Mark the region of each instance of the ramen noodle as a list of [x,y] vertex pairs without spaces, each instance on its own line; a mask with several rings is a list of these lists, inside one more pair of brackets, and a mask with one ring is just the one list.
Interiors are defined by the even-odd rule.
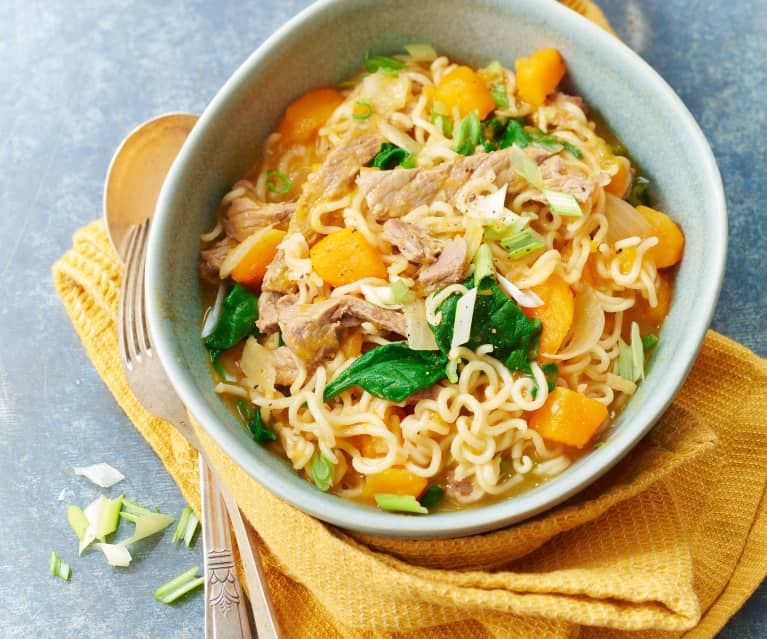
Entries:
[[337,86],[314,89],[290,103],[255,169],[223,196],[214,228],[202,237],[200,277],[213,284],[202,333],[215,371],[216,391],[232,403],[257,442],[286,457],[295,469],[319,489],[392,511],[421,513],[461,508],[511,496],[556,476],[598,443],[645,375],[645,361],[670,305],[672,268],[681,258],[685,238],[668,215],[649,207],[648,183],[637,172],[625,150],[596,126],[583,99],[557,89],[567,70],[558,51],[546,48],[516,60],[514,71],[495,61],[478,70],[437,55],[430,45],[411,45],[403,55],[368,57],[362,71]]

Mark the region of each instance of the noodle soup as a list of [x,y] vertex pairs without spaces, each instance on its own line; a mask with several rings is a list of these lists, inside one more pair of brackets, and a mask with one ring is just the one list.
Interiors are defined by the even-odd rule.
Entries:
[[666,214],[651,208],[647,182],[638,175],[624,149],[601,136],[582,99],[556,90],[567,68],[555,49],[542,49],[516,61],[514,71],[495,61],[477,70],[438,55],[429,45],[412,45],[404,55],[369,57],[360,73],[337,86],[313,89],[290,104],[275,132],[268,137],[261,162],[223,198],[214,228],[202,237],[200,274],[211,294],[202,333],[210,353],[217,392],[229,400],[259,444],[271,447],[319,489],[392,511],[422,513],[463,508],[509,497],[554,477],[594,446],[644,377],[645,361],[671,301],[671,268],[681,259],[685,237]]

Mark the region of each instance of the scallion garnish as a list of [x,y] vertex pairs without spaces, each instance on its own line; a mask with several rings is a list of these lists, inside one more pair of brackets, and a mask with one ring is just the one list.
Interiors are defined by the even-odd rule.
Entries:
[[[355,120],[362,121],[368,119],[373,113],[373,109],[371,104],[369,100],[365,99],[361,99],[356,102],[352,115]],[[358,111],[357,107],[361,107]]]
[[199,520],[191,507],[186,506],[182,511],[172,538],[173,543],[183,539],[185,546],[190,547],[195,534],[199,525]]
[[631,205],[636,206],[640,205],[649,206],[651,202],[649,190],[649,181],[645,178],[638,176],[633,183],[628,200]]
[[506,86],[504,83],[494,83],[489,88],[491,95],[493,98],[497,107],[502,108],[508,108],[509,104]]
[[414,62],[433,62],[437,57],[437,53],[432,45],[424,43],[416,43],[412,44],[408,44],[403,46]]
[[49,561],[49,572],[54,575],[64,580],[69,580],[71,573],[71,566],[59,558],[55,551],[51,551]]
[[99,541],[104,542],[107,535],[116,531],[119,523],[119,517],[122,505],[123,495],[113,500],[106,500],[100,511],[98,522],[96,528],[96,537]]
[[479,287],[480,282],[487,277],[494,276],[495,274],[495,265],[494,267],[492,252],[488,244],[484,243],[480,245],[475,257],[474,280],[475,287]]
[[198,567],[196,566],[162,585],[154,592],[155,599],[165,604],[169,604],[177,600],[178,598],[203,584],[205,580],[204,577],[197,577]]
[[421,505],[426,508],[433,508],[441,501],[444,496],[444,489],[434,483],[426,489],[419,500]]
[[373,495],[377,504],[382,510],[389,511],[409,512],[421,514],[428,514],[428,509],[423,506],[411,495],[398,495],[383,493]]
[[272,192],[279,195],[283,195],[288,193],[292,187],[292,180],[285,174],[275,170],[269,170],[267,173],[267,178],[277,178],[276,181],[266,181],[266,187]]
[[454,148],[457,153],[468,156],[473,154],[480,141],[481,130],[481,126],[479,118],[476,112],[473,112],[460,120],[456,128],[454,139]]
[[458,370],[458,365],[461,361],[460,357],[453,358],[455,359],[450,359],[446,365],[445,370],[446,376],[450,383],[456,384],[459,380]]
[[415,156],[404,149],[385,141],[378,152],[369,165],[384,170],[390,170],[396,168],[398,165],[404,168],[413,168],[415,165]]
[[367,72],[372,73],[380,71],[388,75],[393,75],[406,66],[404,62],[388,56],[378,55],[370,56],[364,61],[364,66]]
[[333,469],[333,464],[318,451],[316,451],[311,459],[310,474],[317,488],[325,492],[333,485],[334,474]]
[[396,279],[391,285],[391,300],[393,304],[408,304],[414,302],[416,299],[416,295],[405,283],[402,279]]
[[175,521],[173,517],[160,513],[149,512],[148,514],[138,515],[134,523],[136,527],[132,536],[120,543],[120,545],[127,545],[162,531]]
[[435,101],[432,107],[431,116],[431,122],[440,126],[445,137],[449,137],[452,135],[453,123],[451,117],[450,117],[444,104],[438,101]]
[[522,177],[535,187],[542,190],[543,188],[543,180],[540,168],[537,163],[522,150],[519,146],[515,144],[509,148],[509,154],[510,164],[513,171]]
[[524,256],[545,246],[545,241],[536,232],[529,228],[527,228],[517,233],[500,240],[501,245],[508,251],[510,259],[519,259]]
[[70,525],[81,542],[85,538],[85,534],[89,525],[88,519],[82,509],[78,506],[74,505],[69,505],[67,512],[67,518]]
[[572,217],[583,217],[583,212],[574,196],[569,193],[543,188],[542,192],[547,201],[550,210],[552,214],[556,215]]
[[615,144],[610,146],[610,149],[613,154],[617,156],[628,156],[628,151],[626,147],[622,144]]
[[644,352],[654,347],[659,341],[659,337],[655,334],[648,334],[642,338],[642,345]]

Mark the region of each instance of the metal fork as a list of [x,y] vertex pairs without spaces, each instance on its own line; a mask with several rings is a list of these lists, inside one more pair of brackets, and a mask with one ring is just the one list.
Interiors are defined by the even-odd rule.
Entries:
[[146,319],[144,272],[150,223],[149,218],[130,230],[124,276],[119,305],[118,328],[120,358],[130,387],[139,403],[151,413],[171,423],[199,452],[205,587],[205,637],[209,639],[242,639],[252,637],[245,601],[234,564],[232,542],[227,519],[227,509],[234,528],[250,591],[255,621],[259,639],[279,639],[273,606],[266,590],[263,570],[258,553],[253,551],[250,539],[239,509],[204,459],[197,436],[188,421],[186,410],[178,397],[153,349]]

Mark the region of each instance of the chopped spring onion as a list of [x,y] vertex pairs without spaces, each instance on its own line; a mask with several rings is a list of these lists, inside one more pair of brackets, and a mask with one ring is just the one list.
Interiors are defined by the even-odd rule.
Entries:
[[[353,119],[360,121],[363,121],[369,118],[373,113],[373,109],[371,104],[369,100],[365,99],[361,99],[356,102],[352,115]],[[360,107],[359,111],[357,107]]]
[[136,527],[132,536],[120,543],[120,545],[127,545],[135,542],[162,531],[175,521],[173,517],[160,513],[151,513],[138,515],[134,523]]
[[395,304],[408,304],[414,302],[416,299],[415,293],[408,287],[402,279],[397,279],[392,284],[390,288],[391,290],[391,301]]
[[487,277],[495,275],[495,268],[491,248],[486,244],[484,243],[480,245],[475,257],[474,280],[475,287],[478,287],[481,281]]
[[277,181],[267,181],[266,186],[270,191],[276,194],[281,195],[287,194],[292,189],[292,180],[285,174],[275,170],[269,170],[267,173],[267,178],[277,178]]
[[199,520],[191,507],[186,506],[182,511],[172,538],[173,543],[183,539],[185,546],[190,547],[195,534],[199,525]]
[[431,122],[440,126],[445,137],[450,137],[452,134],[453,122],[447,111],[446,106],[437,100],[432,106],[431,117]]
[[472,155],[480,140],[481,127],[479,118],[476,112],[472,112],[458,122],[454,137],[454,150],[458,153],[464,155]]
[[106,558],[109,565],[120,567],[128,567],[132,561],[132,557],[129,551],[124,544],[114,544],[100,543],[96,546],[102,551]]
[[83,511],[79,506],[73,505],[69,505],[67,512],[67,518],[70,525],[80,541],[82,541],[88,528],[89,524],[88,520]]
[[546,245],[542,237],[530,228],[526,229],[500,240],[501,245],[508,251],[510,259],[519,259],[526,255],[542,248]]
[[631,335],[631,343],[632,359],[634,378],[632,381],[636,382],[640,379],[644,380],[644,351],[638,323],[636,321],[632,322],[630,331]]
[[393,144],[385,141],[381,146],[380,150],[373,159],[370,166],[378,168],[382,170],[390,170],[395,168],[399,165],[402,165],[407,160],[409,155],[408,151]]
[[544,196],[548,203],[549,208],[552,214],[563,216],[576,217],[583,217],[583,212],[574,196],[569,193],[548,189],[542,189]]
[[373,495],[379,508],[386,511],[391,511],[408,512],[422,514],[428,514],[428,509],[423,506],[411,495],[398,495],[383,493]]
[[119,516],[122,505],[122,495],[117,498],[112,500],[106,500],[100,511],[96,531],[96,537],[99,541],[104,542],[107,535],[111,534],[116,531],[119,523]]
[[64,580],[69,580],[71,573],[71,566],[59,558],[55,551],[51,551],[49,561],[49,573],[59,577]]
[[414,302],[403,305],[403,311],[406,321],[408,342],[408,347],[413,350],[420,351],[430,351],[439,349],[434,335],[427,322],[426,313],[426,308],[424,302],[415,299]]
[[323,455],[316,450],[311,460],[310,474],[316,486],[325,493],[333,484],[334,478],[334,465]]
[[449,359],[449,360],[445,368],[445,372],[448,380],[452,383],[457,383],[459,379],[457,367],[461,360],[459,357]]
[[634,206],[642,205],[649,206],[651,202],[649,190],[649,182],[645,177],[638,176],[635,180],[633,184],[627,201]]
[[526,308],[535,308],[543,305],[543,301],[537,294],[532,291],[524,291],[520,289],[509,280],[500,274],[496,275],[500,287],[521,307]]
[[659,337],[655,334],[648,334],[642,338],[642,342],[643,350],[647,351],[655,346],[659,342]]
[[432,45],[424,43],[416,43],[412,44],[404,45],[404,47],[407,52],[415,62],[433,62],[437,57],[437,53]]
[[459,298],[456,304],[455,317],[451,342],[451,350],[468,342],[470,338],[471,334],[472,319],[477,298],[478,288],[475,287],[470,289]]
[[486,239],[493,240],[502,240],[523,230],[529,221],[528,217],[520,216],[510,224],[496,223],[492,223],[487,226],[484,233]]
[[[134,516],[149,514],[156,512],[149,509],[139,504],[123,498],[122,502],[123,514],[127,513]],[[135,518],[131,520],[135,522]]]
[[104,463],[100,463],[85,467],[74,467],[74,471],[76,475],[83,476],[90,480],[93,483],[103,488],[108,488],[117,483],[125,478],[123,474],[108,464]]
[[96,538],[98,525],[103,507],[109,501],[101,495],[85,508],[83,512],[88,522],[88,526],[80,540],[78,551],[80,555]]
[[617,156],[623,156],[628,157],[628,151],[626,147],[622,144],[615,144],[610,146],[610,149],[613,154]]
[[164,584],[159,587],[154,593],[154,598],[162,603],[169,604],[175,601],[181,596],[203,584],[205,580],[203,576],[197,577],[198,567],[195,566]]
[[633,371],[633,359],[630,346],[628,345],[621,339],[619,342],[619,354],[615,364],[614,371],[616,375],[633,383],[634,374]]
[[505,83],[499,82],[489,86],[490,93],[497,107],[502,108],[508,108],[509,104],[506,86]]
[[422,495],[419,501],[422,506],[427,508],[431,508],[437,505],[442,499],[444,495],[444,489],[434,483],[433,485],[429,486]]
[[389,56],[375,55],[365,59],[364,66],[367,72],[372,73],[380,71],[388,75],[393,75],[406,66],[405,63]]
[[543,180],[540,168],[536,162],[530,157],[518,146],[514,145],[509,148],[510,163],[512,170],[526,180],[536,188],[543,189]]
[[220,283],[218,289],[216,298],[214,304],[206,313],[201,334],[202,339],[207,338],[213,331],[220,317],[224,299],[226,296],[226,286],[222,283]]

